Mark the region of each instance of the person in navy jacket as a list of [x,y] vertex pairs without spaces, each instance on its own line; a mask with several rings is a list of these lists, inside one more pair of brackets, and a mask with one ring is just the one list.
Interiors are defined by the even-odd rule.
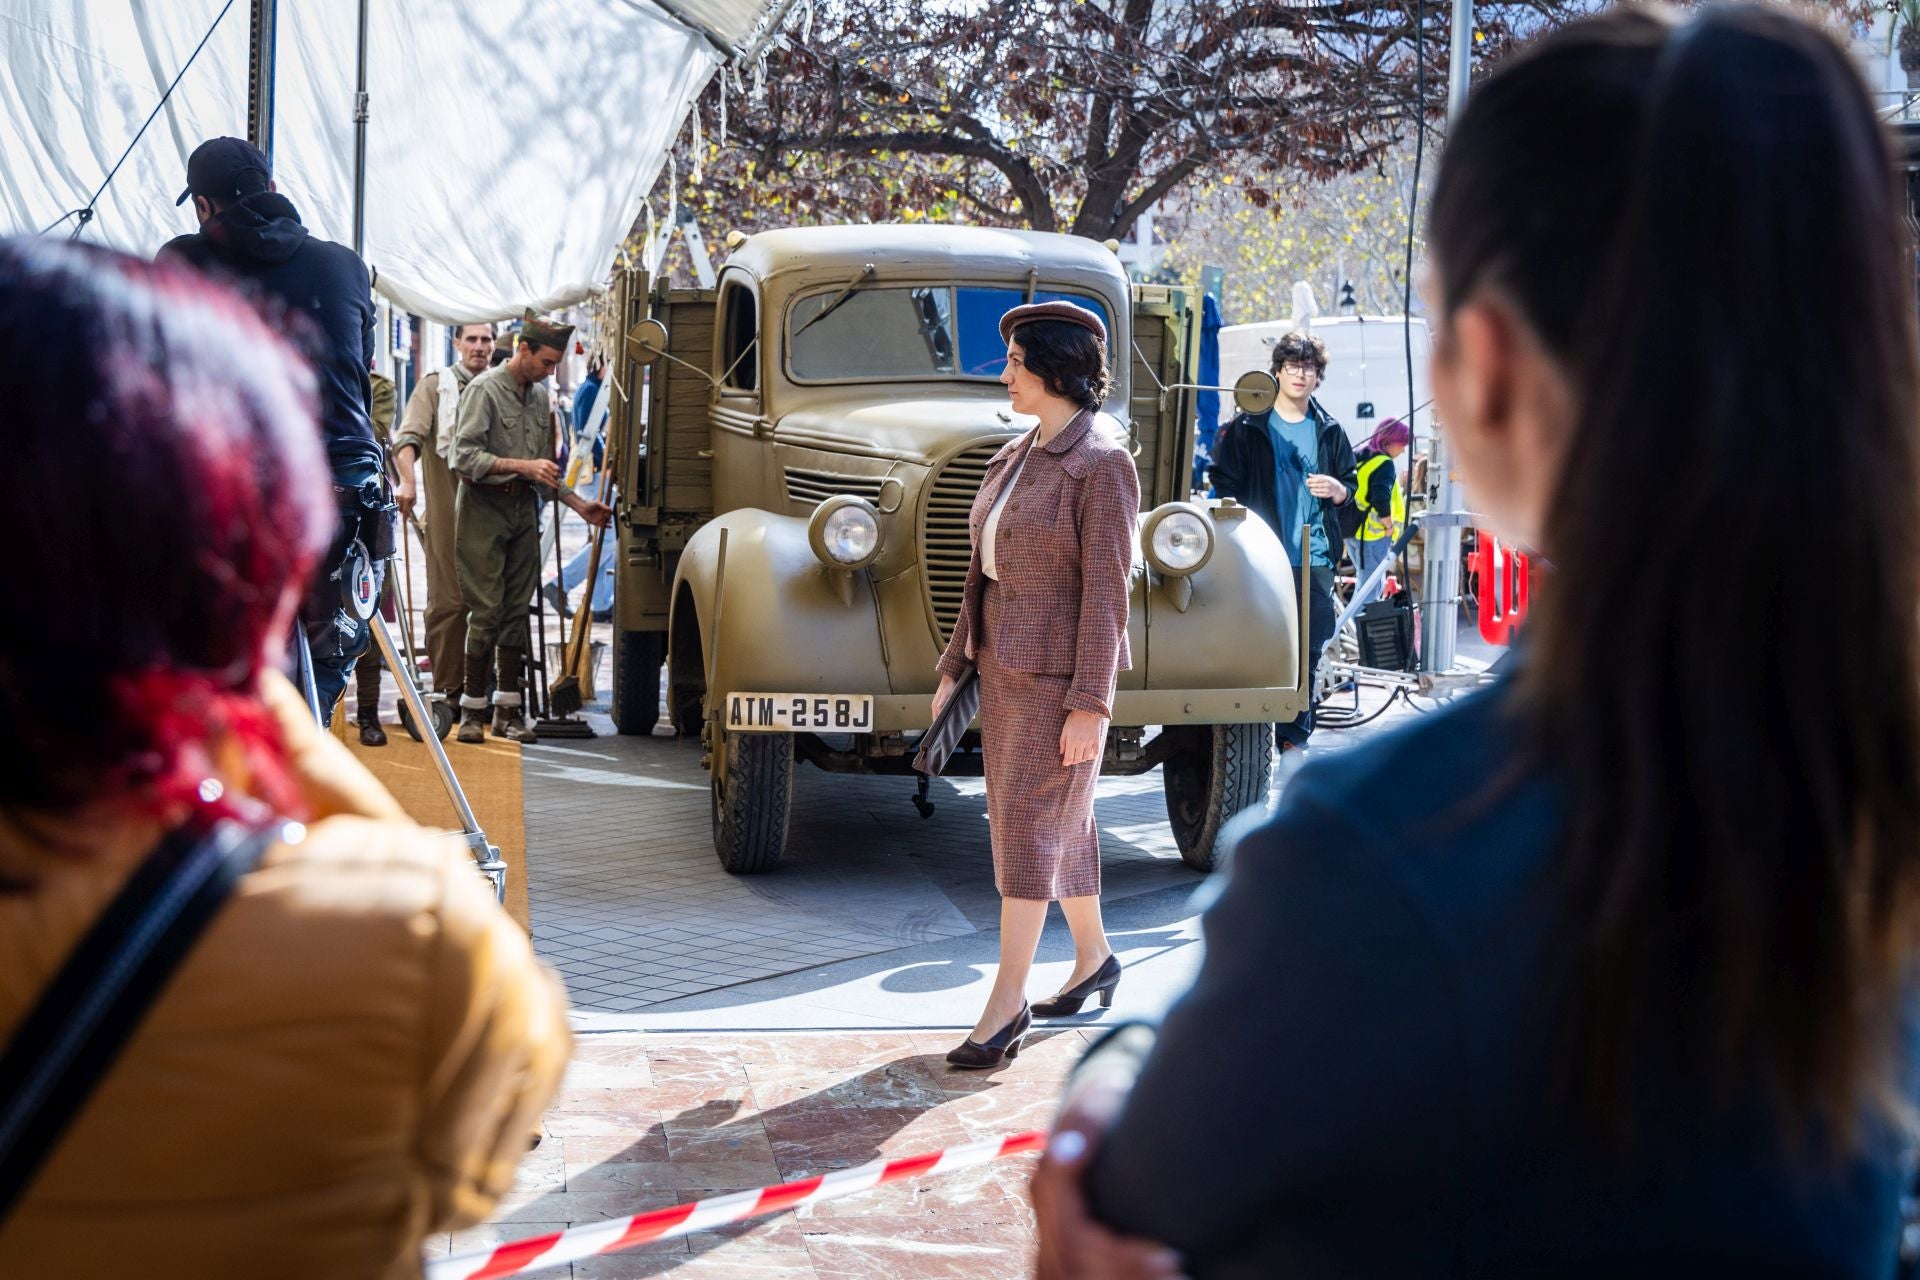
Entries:
[[[1092,1053],[1035,1181],[1041,1277],[1702,1276],[1890,1277],[1895,1270],[1915,1096],[1916,926],[1920,926],[1920,467],[1914,305],[1902,204],[1873,104],[1843,48],[1783,7],[1733,4],[1677,13],[1631,6],[1562,29],[1498,68],[1455,122],[1429,215],[1436,410],[1465,483],[1493,527],[1548,562],[1514,674],[1405,730],[1301,770],[1272,817],[1236,842],[1196,983],[1167,1016],[1128,1091],[1126,1061],[1150,1035],[1134,1027]],[[1849,495],[1806,521],[1808,493]]]

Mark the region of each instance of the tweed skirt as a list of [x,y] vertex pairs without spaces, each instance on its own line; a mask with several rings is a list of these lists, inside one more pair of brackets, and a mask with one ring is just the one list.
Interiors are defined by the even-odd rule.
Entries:
[[1101,884],[1100,845],[1093,812],[1099,760],[1063,767],[1059,743],[1068,712],[1063,701],[1071,685],[1070,677],[1017,671],[1001,665],[990,647],[1005,600],[997,583],[986,578],[981,603],[983,625],[975,651],[981,694],[979,717],[996,887],[1002,896],[1015,899],[1048,900],[1098,895]]

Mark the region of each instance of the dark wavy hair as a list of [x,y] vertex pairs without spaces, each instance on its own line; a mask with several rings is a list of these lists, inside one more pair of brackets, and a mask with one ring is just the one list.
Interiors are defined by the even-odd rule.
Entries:
[[1311,366],[1317,376],[1323,377],[1329,362],[1325,343],[1316,336],[1296,330],[1288,332],[1275,341],[1271,354],[1270,367],[1276,375],[1286,363],[1296,363]]
[[46,610],[32,625],[14,625],[0,648],[0,721],[17,747],[0,777],[0,815],[68,811],[109,796],[158,810],[196,795],[218,742],[238,742],[272,801],[291,805],[278,764],[278,734],[254,691],[261,672],[284,654],[293,601],[327,543],[337,517],[314,416],[314,375],[251,304],[182,266],[150,264],[110,252],[41,239],[0,240],[0,345],[37,354],[35,376],[9,383],[8,465],[0,470],[0,541],[12,551],[14,597]]
[[[1689,18],[1636,6],[1568,26],[1502,67],[1474,94],[1452,133],[1431,209],[1431,248],[1448,310],[1489,293],[1516,308],[1566,374],[1577,409],[1542,538],[1553,574],[1534,601],[1529,654],[1517,690],[1540,756],[1565,785],[1566,838],[1556,865],[1568,972],[1561,1055],[1571,1110],[1629,1137],[1652,1084],[1679,1074],[1709,1105],[1770,1104],[1786,1139],[1824,1133],[1837,1153],[1857,1149],[1877,1103],[1891,1107],[1904,983],[1913,972],[1920,901],[1920,475],[1914,305],[1908,238],[1887,140],[1847,53],[1810,24],[1768,6],[1702,8]],[[1648,486],[1648,460],[1683,484]]]
[[1014,326],[1011,340],[1022,348],[1026,367],[1043,379],[1049,393],[1090,410],[1098,409],[1109,393],[1111,383],[1106,343],[1085,326],[1059,320],[1034,320]]

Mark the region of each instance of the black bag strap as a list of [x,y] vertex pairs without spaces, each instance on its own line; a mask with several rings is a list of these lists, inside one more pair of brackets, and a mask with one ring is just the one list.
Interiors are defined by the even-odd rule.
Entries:
[[0,1222],[4,1222],[241,877],[251,870],[284,827],[277,821],[258,828],[226,820],[209,827],[190,826],[171,831],[137,869],[75,949],[18,1028],[0,1059]]

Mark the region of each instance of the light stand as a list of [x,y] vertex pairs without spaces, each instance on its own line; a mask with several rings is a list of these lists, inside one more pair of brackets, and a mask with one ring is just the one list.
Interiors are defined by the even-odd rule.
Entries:
[[408,667],[402,664],[396,645],[383,617],[376,610],[368,620],[374,640],[416,724],[426,727],[422,737],[461,825],[461,832],[480,872],[491,882],[497,899],[504,904],[506,868],[498,848],[490,843],[471,808],[440,739],[432,730],[433,719]]
[[[376,595],[371,590],[371,568],[359,543],[354,544],[353,560],[369,567],[364,583],[351,581],[362,575],[342,571],[342,591],[346,606],[370,625],[371,633],[430,754],[461,825],[461,834],[480,872],[490,881],[497,900],[504,904],[506,865],[479,825],[435,730],[435,722],[376,605]],[[275,0],[254,0],[249,75],[249,139],[262,148],[271,136],[273,108]],[[368,28],[369,0],[359,0],[357,85],[355,99],[356,156],[353,213],[353,250],[363,256],[365,223]],[[312,671],[312,654],[304,629],[296,623],[293,650],[303,692],[318,724],[325,724]]]

